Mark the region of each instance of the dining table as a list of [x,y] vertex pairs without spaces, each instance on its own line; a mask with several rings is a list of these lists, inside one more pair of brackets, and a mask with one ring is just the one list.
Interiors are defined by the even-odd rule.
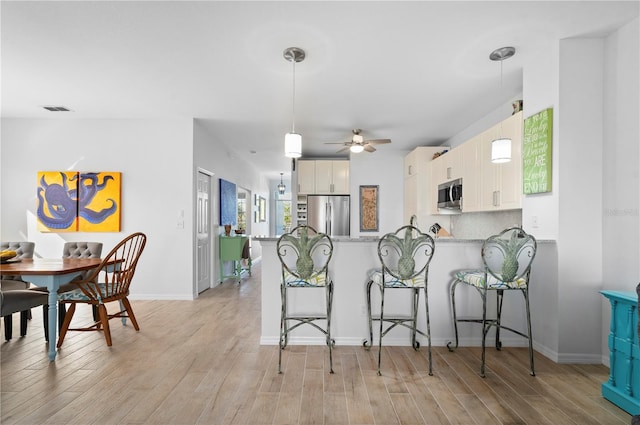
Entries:
[[49,337],[48,356],[50,361],[54,361],[56,357],[56,347],[58,323],[58,304],[57,299],[59,286],[69,282],[80,275],[99,266],[103,260],[99,258],[58,258],[54,259],[38,258],[31,259],[18,259],[0,264],[0,275],[22,276],[22,279],[40,287],[46,287],[48,291],[48,333]]

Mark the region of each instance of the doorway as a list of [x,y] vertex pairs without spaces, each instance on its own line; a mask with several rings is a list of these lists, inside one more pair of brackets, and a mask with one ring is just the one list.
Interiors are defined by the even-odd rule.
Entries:
[[211,198],[211,182],[213,173],[210,173],[203,170],[198,170],[197,183],[196,214],[196,257],[197,291],[198,294],[212,287],[212,275],[211,271],[214,257],[212,253],[211,222],[210,200]]

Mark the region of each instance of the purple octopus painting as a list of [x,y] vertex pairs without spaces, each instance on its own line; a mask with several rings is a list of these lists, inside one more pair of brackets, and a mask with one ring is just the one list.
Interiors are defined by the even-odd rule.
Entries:
[[45,232],[99,232],[120,231],[121,181],[121,174],[117,172],[38,172],[37,205],[38,230]]

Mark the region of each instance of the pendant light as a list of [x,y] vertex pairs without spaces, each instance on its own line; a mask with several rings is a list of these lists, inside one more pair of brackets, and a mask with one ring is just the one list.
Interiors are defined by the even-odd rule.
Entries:
[[[494,163],[505,163],[511,161],[511,146],[512,140],[509,138],[503,137],[502,132],[502,122],[500,125],[500,133],[496,139],[492,141],[491,150],[491,161]],[[515,54],[515,47],[503,47],[493,51],[489,57],[492,61],[500,61],[500,90],[502,90],[503,68],[503,61],[511,57]]]
[[283,173],[280,173],[281,179],[280,184],[277,185],[277,189],[279,194],[282,195],[284,195],[286,190],[286,186],[284,184],[282,179]]
[[302,140],[301,135],[295,132],[295,64],[304,60],[305,58],[305,51],[297,47],[290,47],[284,50],[283,55],[285,59],[293,64],[293,79],[292,102],[292,130],[290,133],[286,133],[285,138],[285,156],[292,158],[298,158],[302,156],[301,147],[301,142]]

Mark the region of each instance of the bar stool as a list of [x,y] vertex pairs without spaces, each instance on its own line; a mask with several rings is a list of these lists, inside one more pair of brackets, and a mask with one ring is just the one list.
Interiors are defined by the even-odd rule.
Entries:
[[[483,244],[481,252],[484,268],[480,270],[462,270],[455,273],[455,278],[451,287],[451,298],[455,336],[455,346],[450,342],[446,343],[449,351],[453,351],[459,346],[458,329],[458,323],[463,322],[482,323],[482,355],[480,375],[485,378],[485,362],[486,338],[489,330],[494,327],[496,331],[495,338],[496,349],[501,350],[500,330],[504,329],[528,339],[530,363],[530,375],[535,377],[529,298],[529,283],[531,268],[537,249],[537,243],[534,237],[526,233],[520,227],[512,227],[488,238]],[[527,326],[526,332],[506,326],[502,323],[502,312],[504,291],[520,291],[524,297],[524,303]],[[482,303],[482,318],[458,318],[455,300],[455,290],[459,284],[469,285],[479,292]],[[495,318],[487,318],[487,295],[491,291],[495,292],[497,301]]]
[[[326,337],[326,343],[329,349],[330,373],[333,373],[332,350],[335,342],[331,337],[331,318],[333,295],[333,283],[328,272],[328,267],[333,251],[333,244],[330,237],[326,234],[317,232],[314,228],[304,225],[300,225],[280,237],[277,242],[277,254],[282,265],[281,292],[281,316],[279,346],[278,373],[282,373],[281,363],[282,359],[282,350],[287,347],[289,334],[295,329],[304,324],[310,325],[322,332]],[[293,288],[299,289],[306,288],[316,289],[325,289],[325,313],[313,314],[290,314],[288,307],[288,291]],[[326,327],[321,326],[315,321],[326,321]],[[288,326],[290,321],[294,322],[293,326]]]
[[[429,375],[432,375],[432,364],[431,341],[428,299],[428,275],[429,265],[435,250],[434,239],[430,236],[423,233],[416,227],[412,225],[406,225],[396,231],[382,236],[378,244],[378,254],[381,265],[381,269],[374,270],[370,275],[366,286],[367,308],[369,328],[369,338],[363,344],[368,350],[373,343],[373,321],[380,321],[379,334],[378,375],[381,375],[381,361],[382,339],[390,330],[400,325],[411,330],[411,344],[415,350],[419,350],[420,344],[416,337],[418,333],[426,337],[428,342]],[[389,289],[400,289],[410,289],[412,296],[411,315],[385,315],[384,310],[385,291]],[[417,322],[420,289],[424,290],[424,296],[426,319],[426,332],[418,329]],[[375,283],[380,290],[381,298],[379,316],[372,316],[371,288]],[[388,328],[384,328],[384,322],[388,323]]]

